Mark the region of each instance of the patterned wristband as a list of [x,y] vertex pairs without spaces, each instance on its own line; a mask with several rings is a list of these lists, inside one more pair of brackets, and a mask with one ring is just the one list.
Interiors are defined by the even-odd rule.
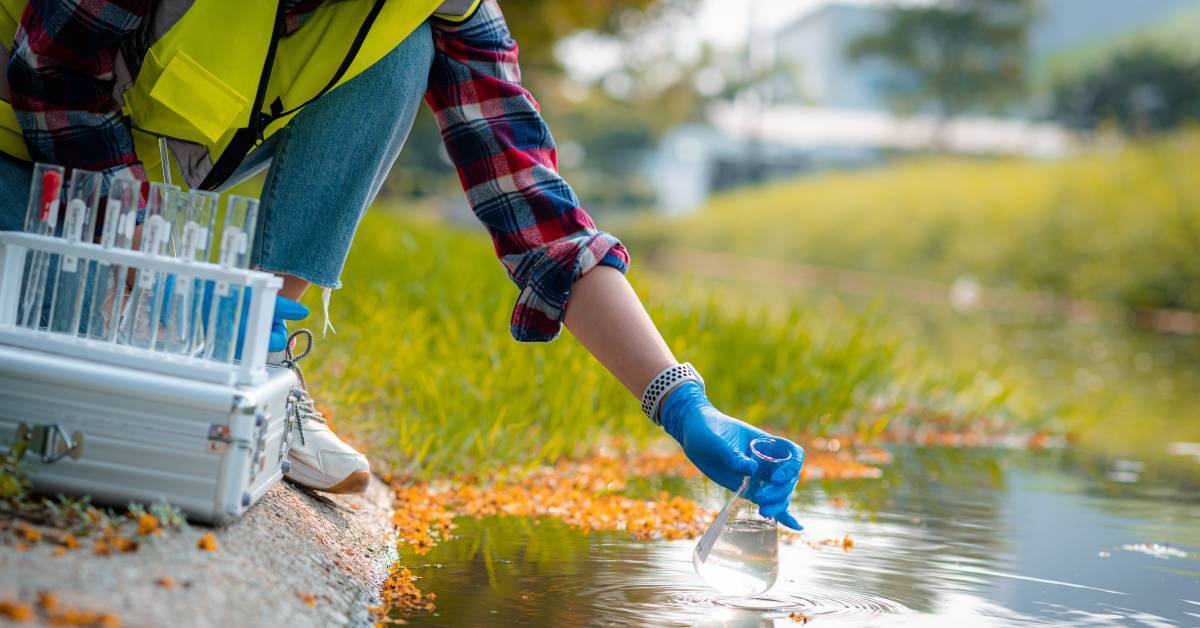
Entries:
[[657,425],[662,425],[659,417],[661,401],[672,391],[684,383],[690,381],[698,383],[703,390],[705,385],[703,379],[690,363],[683,363],[666,368],[655,377],[647,386],[642,395],[642,411]]

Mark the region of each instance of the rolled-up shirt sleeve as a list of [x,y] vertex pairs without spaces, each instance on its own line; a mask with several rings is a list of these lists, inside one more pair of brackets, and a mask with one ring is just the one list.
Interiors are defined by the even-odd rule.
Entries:
[[491,234],[497,256],[520,291],[511,319],[511,332],[518,341],[550,341],[559,335],[571,289],[577,279],[600,264],[626,272],[629,262],[628,252],[616,237],[599,230],[581,206],[573,190],[557,171],[554,141],[532,95],[521,84],[517,58],[518,50],[495,0],[486,0],[469,20],[457,23],[434,20],[435,53],[426,99],[438,122],[449,158],[454,163],[472,210]]

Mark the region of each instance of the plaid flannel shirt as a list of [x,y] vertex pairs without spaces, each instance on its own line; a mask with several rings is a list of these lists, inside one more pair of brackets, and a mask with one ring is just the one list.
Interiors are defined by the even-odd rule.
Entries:
[[491,234],[496,253],[521,292],[511,319],[512,336],[523,341],[549,341],[558,335],[573,282],[598,264],[626,271],[629,259],[626,249],[614,236],[598,230],[568,184],[557,172],[556,150],[551,135],[531,94],[521,86],[517,43],[512,39],[496,0],[485,0],[473,17],[462,23],[434,21],[435,54],[425,98],[440,125],[443,140],[474,212]]
[[[549,341],[559,334],[571,288],[578,278],[599,264],[626,271],[629,255],[617,238],[598,230],[567,183],[557,173],[555,144],[531,94],[521,86],[515,45],[496,0],[486,0],[473,17],[459,24],[433,19],[435,54],[425,98],[434,113],[472,209],[490,233],[497,256],[520,291],[511,321],[511,333],[519,341]],[[111,177],[125,170],[145,181],[145,172],[134,150],[129,124],[111,93],[113,59],[120,41],[138,28],[153,0],[30,0],[21,18],[7,71],[13,106],[33,159],[104,172]],[[315,0],[289,0],[288,28],[300,28],[305,14],[316,6]]]
[[106,0],[99,2],[76,0],[32,0],[26,5],[16,32],[6,73],[11,93],[11,103],[33,160],[103,172],[108,178],[127,171],[140,180],[146,180],[145,172],[135,153],[132,136],[119,104],[112,96],[113,66],[119,42],[139,27],[149,7],[149,0]]
[[[7,74],[13,107],[33,160],[103,172],[107,181],[126,170],[138,180],[146,180],[144,169],[135,152],[131,132],[117,100],[112,96],[113,64],[119,43],[139,28],[154,0],[30,0],[24,10],[14,38]],[[299,28],[303,18],[324,0],[286,0],[285,29],[289,34]]]

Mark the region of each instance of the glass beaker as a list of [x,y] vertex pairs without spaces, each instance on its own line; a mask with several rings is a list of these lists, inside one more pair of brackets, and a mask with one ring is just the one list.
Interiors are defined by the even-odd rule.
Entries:
[[759,464],[754,474],[745,478],[740,488],[720,512],[695,547],[693,554],[694,569],[708,585],[726,594],[742,596],[752,596],[762,594],[774,586],[778,575],[778,554],[779,538],[777,521],[760,515],[758,506],[743,496],[751,495],[768,482],[773,472],[792,457],[791,450],[776,438],[758,438],[749,442],[751,455]]

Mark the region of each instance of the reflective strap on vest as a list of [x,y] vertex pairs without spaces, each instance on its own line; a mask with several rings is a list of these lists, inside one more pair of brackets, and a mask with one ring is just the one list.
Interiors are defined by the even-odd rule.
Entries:
[[470,18],[474,14],[482,0],[445,0],[434,12],[434,16],[440,19],[456,22],[460,22]]
[[269,114],[262,111],[263,102],[271,75],[280,38],[283,36],[285,4],[283,0],[278,1],[275,25],[257,90],[248,126],[237,131],[231,141],[199,187],[205,190],[214,190],[230,177],[253,148],[263,141],[266,128],[274,121],[296,112],[322,96],[339,83],[356,56],[383,7],[385,0],[376,0],[364,20],[337,70],[318,93],[303,103],[286,110],[281,100],[277,98],[271,104]]

